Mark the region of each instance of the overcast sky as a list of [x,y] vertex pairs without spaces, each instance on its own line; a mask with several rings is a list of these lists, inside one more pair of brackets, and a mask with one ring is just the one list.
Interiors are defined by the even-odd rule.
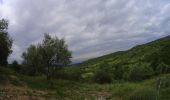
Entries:
[[10,21],[9,28],[9,34],[14,39],[13,48],[12,46],[13,52],[8,60],[11,61],[15,59],[21,61],[21,56],[22,52],[26,50],[30,44],[35,44],[41,41],[44,33],[48,32],[53,36],[57,36],[60,38],[65,38],[68,45],[73,54],[73,61],[80,61],[99,56],[113,52],[121,50],[125,50],[130,48],[135,45],[145,43],[153,40],[170,34],[170,0],[0,0],[0,18],[5,18]]

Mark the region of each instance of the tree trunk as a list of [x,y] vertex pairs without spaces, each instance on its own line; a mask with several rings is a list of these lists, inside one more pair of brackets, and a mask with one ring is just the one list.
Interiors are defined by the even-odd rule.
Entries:
[[47,65],[47,77],[46,75],[48,81],[49,79],[50,81],[50,67],[51,66]]

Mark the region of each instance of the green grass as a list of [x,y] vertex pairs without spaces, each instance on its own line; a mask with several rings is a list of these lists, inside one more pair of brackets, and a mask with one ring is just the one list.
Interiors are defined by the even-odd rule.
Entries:
[[[81,100],[87,98],[87,100],[94,100],[97,98],[105,98],[109,100],[138,100],[140,97],[141,99],[139,100],[155,100],[155,98],[153,97],[157,96],[156,87],[156,77],[152,79],[143,81],[144,82],[118,82],[110,84],[106,84],[86,83],[72,81],[64,80],[53,80],[53,85],[50,85],[47,81],[45,76],[35,77],[24,76],[20,76],[20,80],[24,81],[27,85],[29,87],[33,89],[42,90],[47,91],[47,94],[43,96],[46,98],[54,98],[63,100],[67,99],[72,100]],[[170,99],[169,92],[170,94],[170,87],[168,88],[162,88],[160,94],[161,99],[159,100],[166,100]],[[165,75],[163,76],[161,77],[164,77]],[[166,75],[167,76],[169,76],[170,75]]]
[[[88,99],[86,100],[94,100],[98,98],[104,98],[110,100],[138,100],[140,97],[140,100],[155,100],[155,96],[157,96],[156,83],[156,81],[158,77],[155,77],[151,79],[142,81],[143,82],[132,82],[120,81],[116,81],[110,84],[104,84],[90,83],[82,81],[83,82],[79,81],[78,82],[74,81],[58,79],[55,79],[51,82],[53,83],[52,85],[47,81],[45,76],[41,76],[35,77],[20,75],[13,72],[8,69],[1,68],[1,72],[3,72],[4,78],[5,80],[7,75],[7,81],[17,86],[22,86],[22,84],[26,85],[28,88],[38,90],[44,91],[47,93],[43,95],[42,96],[48,100],[52,99],[67,100],[65,99],[72,100],[82,100],[86,98]],[[170,74],[165,74],[167,75],[161,75],[162,82],[159,97],[161,98],[158,100],[169,100],[170,98],[169,94],[170,92],[170,83],[169,78],[170,80]],[[27,94],[31,96],[37,95],[32,92],[33,91],[27,91]]]
[[[157,93],[156,86],[156,79],[157,77],[141,82],[118,82],[110,84],[106,84],[86,83],[72,81],[64,80],[53,80],[53,85],[51,85],[49,84],[44,76],[39,77],[35,77],[21,76],[20,79],[25,82],[29,87],[33,89],[44,90],[48,92],[48,94],[43,97],[48,98],[55,98],[64,100],[69,98],[69,100],[81,100],[87,98],[87,100],[94,100],[97,98],[105,98],[109,100],[152,100],[156,100]],[[162,98],[158,100],[166,100],[170,99],[169,92],[170,94],[170,87],[168,87],[164,88],[163,85],[160,91],[160,98]],[[163,75],[162,78],[166,77],[170,77],[170,75]]]
[[15,84],[19,84],[18,81],[19,81],[16,76],[17,76],[17,73],[14,71],[8,68],[0,66],[0,84],[5,84],[9,82],[10,82],[14,84],[17,83]]

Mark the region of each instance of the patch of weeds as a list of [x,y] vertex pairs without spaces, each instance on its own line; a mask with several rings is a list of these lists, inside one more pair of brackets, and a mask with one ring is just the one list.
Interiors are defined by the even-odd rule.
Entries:
[[156,100],[158,96],[157,97],[157,93],[155,89],[151,88],[147,87],[149,88],[145,88],[137,90],[135,92],[131,94],[128,100]]

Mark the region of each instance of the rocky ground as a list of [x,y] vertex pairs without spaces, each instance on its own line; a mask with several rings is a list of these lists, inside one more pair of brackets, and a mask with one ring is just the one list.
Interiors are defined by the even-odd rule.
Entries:
[[0,86],[0,100],[45,100],[44,97],[46,94],[46,92],[37,90],[33,90],[29,89],[26,87],[18,87],[10,85],[6,85],[8,86]]

